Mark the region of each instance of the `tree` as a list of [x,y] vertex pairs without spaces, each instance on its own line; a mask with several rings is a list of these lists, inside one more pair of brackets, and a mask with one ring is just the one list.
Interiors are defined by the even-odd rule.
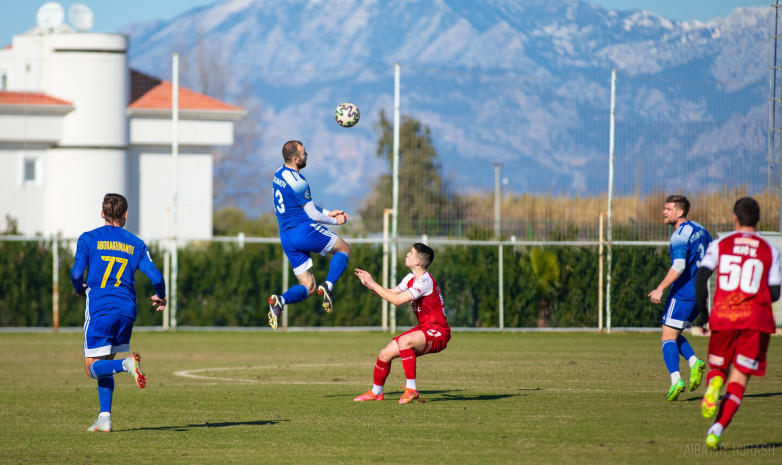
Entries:
[[555,253],[537,248],[530,249],[529,258],[529,265],[533,279],[533,284],[537,291],[540,299],[539,306],[537,327],[548,327],[549,321],[552,311],[552,302],[556,296],[560,286],[560,267],[558,259]]
[[[251,209],[259,206],[262,198],[260,185],[257,181],[258,173],[262,171],[257,154],[262,133],[261,122],[263,118],[261,101],[253,93],[251,89],[232,81],[234,75],[230,55],[225,53],[226,43],[209,41],[200,28],[195,31],[195,44],[187,54],[182,55],[180,67],[183,85],[198,92],[220,100],[225,100],[232,96],[234,104],[244,109],[247,115],[235,123],[234,144],[229,147],[212,147],[211,151],[214,163],[213,176],[213,200],[216,209],[239,204],[246,209]],[[186,48],[183,42],[180,48]]]
[[[455,222],[453,217],[458,211],[458,197],[450,192],[440,173],[441,166],[438,159],[438,154],[433,144],[429,127],[408,116],[402,116],[400,129],[399,166],[399,207],[398,228],[401,235],[419,235],[423,234],[448,235]],[[382,230],[383,209],[392,208],[392,174],[383,174],[380,178],[360,214],[368,231],[374,232]],[[376,155],[388,160],[390,168],[393,162],[393,126],[382,110],[377,127],[380,133]]]

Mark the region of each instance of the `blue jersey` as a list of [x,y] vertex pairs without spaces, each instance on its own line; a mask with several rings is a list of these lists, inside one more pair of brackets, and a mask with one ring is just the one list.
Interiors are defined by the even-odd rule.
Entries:
[[305,177],[297,171],[289,168],[283,165],[275,172],[273,180],[273,190],[275,210],[281,232],[288,229],[305,224],[311,224],[313,221],[304,210],[303,206],[312,200],[308,183]]
[[685,260],[685,268],[677,280],[672,283],[668,299],[674,298],[680,300],[695,300],[695,277],[698,271],[702,259],[708,246],[712,239],[708,232],[698,223],[691,221],[686,221],[675,230],[671,236],[669,249],[671,260],[681,259]]
[[[143,241],[121,227],[106,225],[80,235],[78,241],[74,264],[71,273],[72,282],[77,293],[83,292],[83,283],[87,284],[87,311],[90,319],[103,315],[110,314],[126,316],[136,320],[136,308],[135,273],[139,269],[150,278],[159,297],[165,298],[165,285],[162,275],[155,266]],[[84,281],[84,271],[87,267],[87,277]]]

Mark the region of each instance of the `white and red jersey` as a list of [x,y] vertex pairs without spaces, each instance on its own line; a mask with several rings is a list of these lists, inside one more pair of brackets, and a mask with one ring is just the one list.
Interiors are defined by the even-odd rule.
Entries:
[[782,284],[782,272],[780,268],[780,251],[757,233],[736,231],[711,243],[699,265],[716,272],[716,287],[712,309],[709,319],[709,327],[713,330],[740,329],[751,329],[766,333],[775,333],[776,327],[772,310],[772,302],[769,286]]
[[409,291],[412,295],[414,299],[411,303],[417,317],[419,325],[430,324],[436,324],[444,328],[449,329],[444,308],[444,302],[441,291],[433,277],[427,271],[421,276],[417,280],[412,272],[404,277],[398,286],[399,291]]

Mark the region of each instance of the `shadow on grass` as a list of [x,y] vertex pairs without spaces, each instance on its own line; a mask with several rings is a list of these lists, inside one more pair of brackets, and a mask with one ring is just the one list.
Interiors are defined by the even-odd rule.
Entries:
[[746,394],[743,396],[744,398],[751,397],[756,397],[761,398],[778,396],[782,396],[782,392],[775,392],[773,393],[760,393]]
[[442,397],[430,398],[423,395],[437,393],[437,391],[429,391],[421,394],[426,402],[453,401],[481,401],[496,400],[520,396],[523,394],[451,394],[441,391]]
[[[524,394],[470,394],[462,390],[426,390],[424,391],[419,391],[421,398],[424,402],[451,401],[463,401],[486,400],[496,400],[506,398],[522,396]],[[399,391],[385,392],[386,400],[392,399],[401,395],[403,391]],[[350,395],[329,395],[323,397],[350,397]],[[431,395],[439,395],[443,397],[430,398]],[[540,389],[531,389],[535,391]]]
[[283,421],[291,421],[289,420],[279,420],[271,421],[257,420],[259,421],[235,422],[220,422],[214,423],[206,422],[202,424],[191,424],[179,426],[167,426],[149,427],[135,428],[124,430],[125,431],[188,431],[194,428],[217,428],[237,426],[261,426],[274,425]]
[[[769,397],[782,396],[782,392],[775,392],[771,393],[765,393],[745,394],[742,398],[764,398]],[[681,399],[682,401],[687,402],[698,401],[699,403],[702,399],[702,397],[695,396],[697,397],[693,397],[685,399]],[[724,392],[723,395],[724,397]]]

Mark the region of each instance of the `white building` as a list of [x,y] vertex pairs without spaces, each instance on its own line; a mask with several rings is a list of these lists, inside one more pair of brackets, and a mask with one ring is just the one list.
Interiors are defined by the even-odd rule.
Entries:
[[[61,23],[50,28],[39,26],[13,38],[12,45],[0,50],[0,231],[7,228],[7,216],[15,219],[22,234],[61,235],[66,238],[76,237],[82,232],[103,224],[99,214],[103,195],[108,192],[121,193],[128,198],[130,208],[127,229],[147,239],[171,236],[171,212],[173,191],[171,84],[128,68],[128,39],[125,35],[78,32]],[[183,238],[207,238],[212,236],[213,159],[210,147],[233,144],[234,122],[244,115],[243,109],[179,87],[178,237]]]

